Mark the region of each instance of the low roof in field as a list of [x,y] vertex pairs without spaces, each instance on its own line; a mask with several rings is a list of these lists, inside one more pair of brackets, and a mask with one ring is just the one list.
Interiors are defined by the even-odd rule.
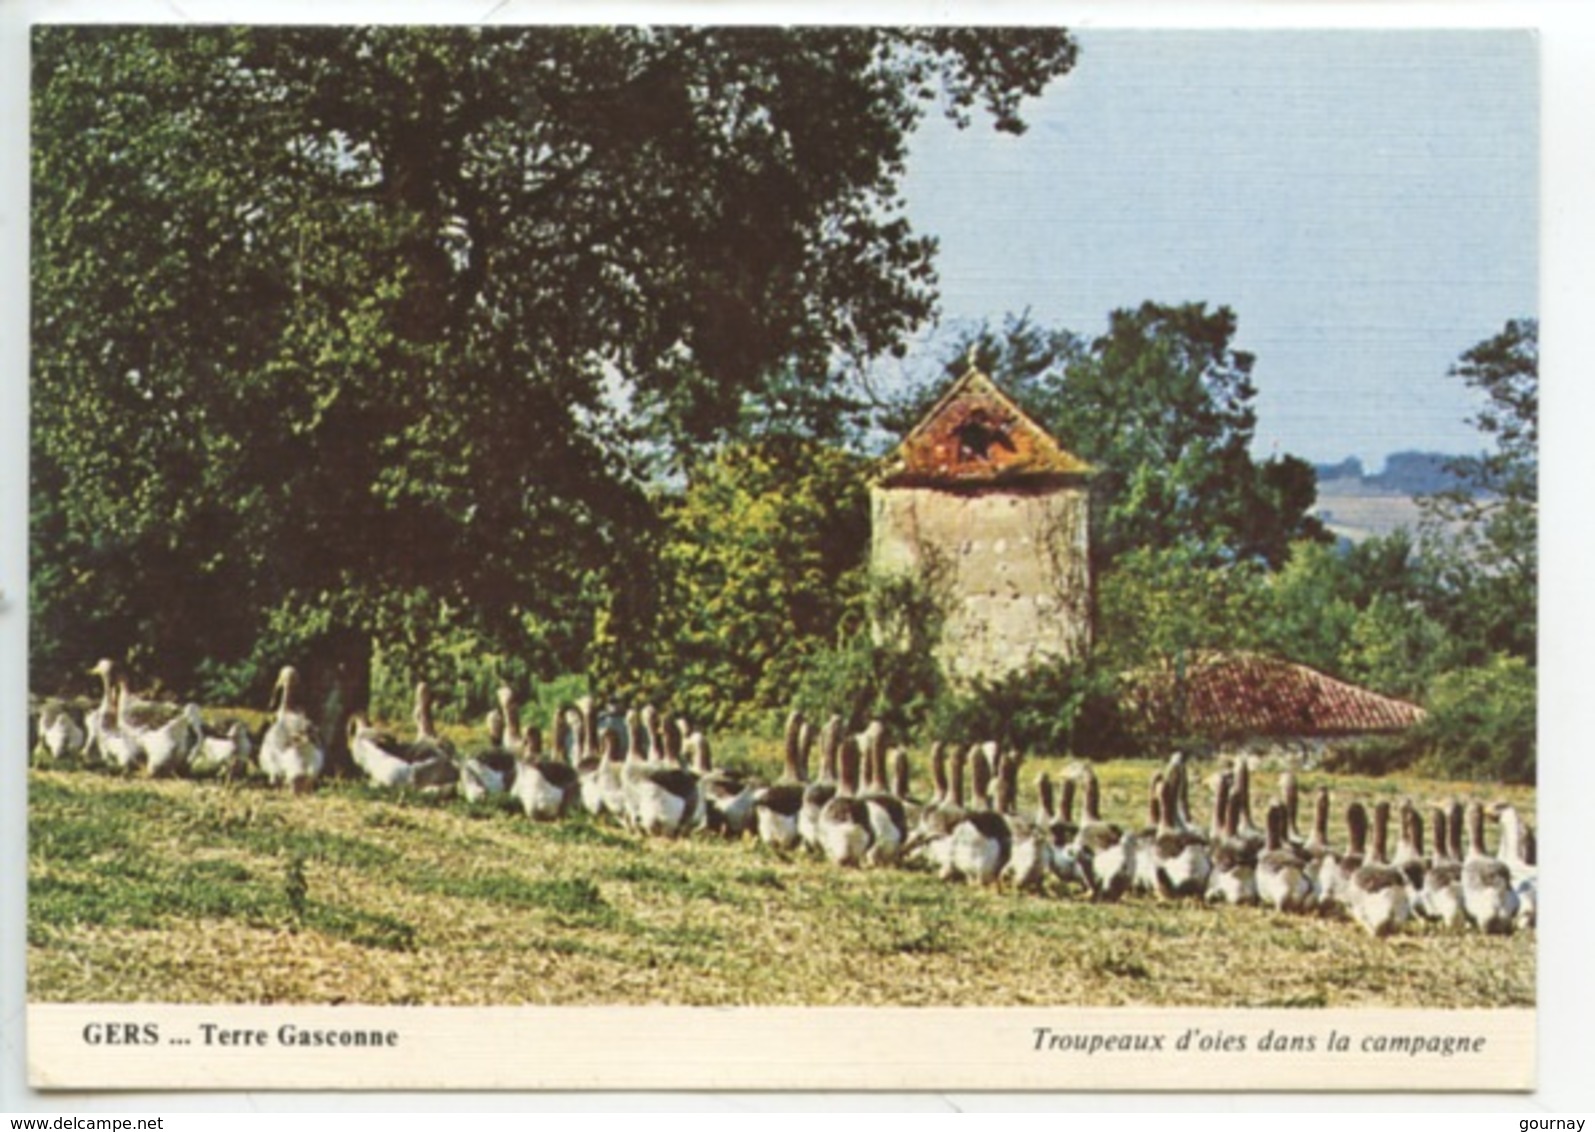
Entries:
[[989,378],[972,366],[946,392],[885,461],[879,481],[886,485],[947,486],[992,484],[1089,476],[1093,470],[1089,464],[1067,451]]
[[1188,733],[1215,738],[1264,737],[1328,737],[1401,731],[1421,721],[1427,713],[1417,705],[1373,692],[1287,660],[1249,653],[1209,653],[1190,659],[1183,674],[1145,672],[1130,682],[1128,696],[1134,709],[1152,712],[1172,696],[1182,702],[1182,729]]

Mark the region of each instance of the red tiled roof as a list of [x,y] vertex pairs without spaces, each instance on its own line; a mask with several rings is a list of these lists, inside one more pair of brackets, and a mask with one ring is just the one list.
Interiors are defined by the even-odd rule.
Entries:
[[927,485],[1000,483],[1045,478],[1086,476],[1093,472],[1089,464],[1068,452],[984,374],[972,368],[958,379],[886,460],[881,478],[882,483]]
[[[1246,653],[1217,653],[1191,658],[1180,681],[1173,673],[1146,674],[1131,680],[1127,700],[1132,712],[1169,711],[1172,704],[1184,703],[1173,711],[1181,720],[1175,725],[1190,734],[1219,738],[1282,736],[1329,736],[1401,731],[1419,722],[1427,715],[1421,707],[1349,684],[1302,665],[1275,658]],[[1183,685],[1183,695],[1176,695],[1176,685]]]

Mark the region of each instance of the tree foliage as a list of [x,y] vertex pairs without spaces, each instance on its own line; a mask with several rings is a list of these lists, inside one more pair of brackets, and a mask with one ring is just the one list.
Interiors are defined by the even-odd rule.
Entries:
[[[1218,560],[1256,560],[1275,567],[1283,563],[1293,540],[1323,538],[1323,529],[1309,514],[1317,493],[1311,465],[1289,455],[1256,462],[1249,452],[1255,429],[1254,357],[1231,346],[1238,322],[1229,308],[1210,310],[1203,302],[1169,306],[1148,301],[1137,308],[1112,311],[1107,332],[1089,341],[1069,331],[1038,327],[1027,316],[1009,317],[1000,333],[987,327],[960,341],[947,371],[962,372],[969,354],[1068,449],[1096,466],[1093,488],[1094,566],[1104,573],[1125,553],[1138,548],[1202,547]],[[919,397],[900,418],[920,409]]]
[[930,29],[39,27],[33,53],[34,657],[44,670],[67,671],[103,651],[138,650],[146,670],[192,686],[205,662],[218,682],[258,683],[255,668],[312,653],[361,682],[374,636],[422,657],[439,632],[479,634],[551,668],[582,665],[593,612],[606,605],[650,529],[649,476],[725,435],[771,391],[815,401],[831,395],[835,361],[893,350],[932,309],[934,242],[909,228],[899,190],[909,133],[933,104],[965,123],[981,108],[1001,130],[1020,131],[1019,104],[1074,64],[1074,44],[1063,31]]
[[[865,461],[839,450],[789,437],[727,446],[696,467],[683,494],[665,504],[655,569],[661,600],[649,619],[614,616],[604,642],[617,681],[640,683],[704,723],[747,722],[793,704],[806,658],[832,644],[839,625],[863,623],[857,612],[862,585],[862,562],[870,533]],[[640,632],[650,640],[626,641]]]
[[1451,632],[1463,642],[1474,664],[1494,653],[1504,653],[1537,663],[1538,371],[1537,320],[1510,320],[1500,333],[1465,352],[1450,373],[1481,395],[1483,405],[1472,420],[1491,447],[1476,455],[1452,460],[1447,467],[1460,481],[1459,488],[1426,498],[1425,533],[1441,576],[1442,616]]

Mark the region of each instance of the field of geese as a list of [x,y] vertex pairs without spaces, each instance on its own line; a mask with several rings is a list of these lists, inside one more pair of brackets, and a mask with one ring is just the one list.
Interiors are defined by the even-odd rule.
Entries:
[[1537,893],[1533,789],[1393,776],[1365,779],[1244,758],[1080,761],[961,735],[913,749],[875,721],[857,731],[793,711],[781,737],[712,736],[654,705],[564,704],[533,719],[507,686],[481,724],[439,726],[428,685],[416,686],[412,720],[389,728],[359,712],[347,718],[348,766],[331,767],[327,739],[301,708],[296,670],[282,669],[268,712],[226,712],[135,697],[118,664],[100,662],[98,701],[36,703],[29,787],[29,996],[34,1001],[290,1002],[391,1004],[1118,1005],[1498,1007],[1533,1004]]

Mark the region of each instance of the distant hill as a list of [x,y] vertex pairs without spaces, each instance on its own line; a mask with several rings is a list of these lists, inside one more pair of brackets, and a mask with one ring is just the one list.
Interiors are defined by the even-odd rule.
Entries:
[[1358,488],[1371,492],[1407,495],[1424,495],[1452,489],[1458,485],[1458,479],[1446,470],[1445,465],[1455,457],[1443,453],[1405,451],[1389,454],[1381,473],[1366,475],[1362,462],[1357,457],[1350,457],[1340,463],[1314,465],[1321,493],[1327,484],[1333,484],[1335,494],[1347,494]]
[[1416,532],[1421,514],[1416,497],[1456,488],[1460,482],[1444,468],[1452,457],[1441,453],[1406,451],[1388,455],[1383,471],[1369,476],[1360,460],[1352,456],[1338,463],[1315,465],[1318,494],[1314,514],[1335,534],[1356,543],[1371,537],[1388,535],[1401,527]]

